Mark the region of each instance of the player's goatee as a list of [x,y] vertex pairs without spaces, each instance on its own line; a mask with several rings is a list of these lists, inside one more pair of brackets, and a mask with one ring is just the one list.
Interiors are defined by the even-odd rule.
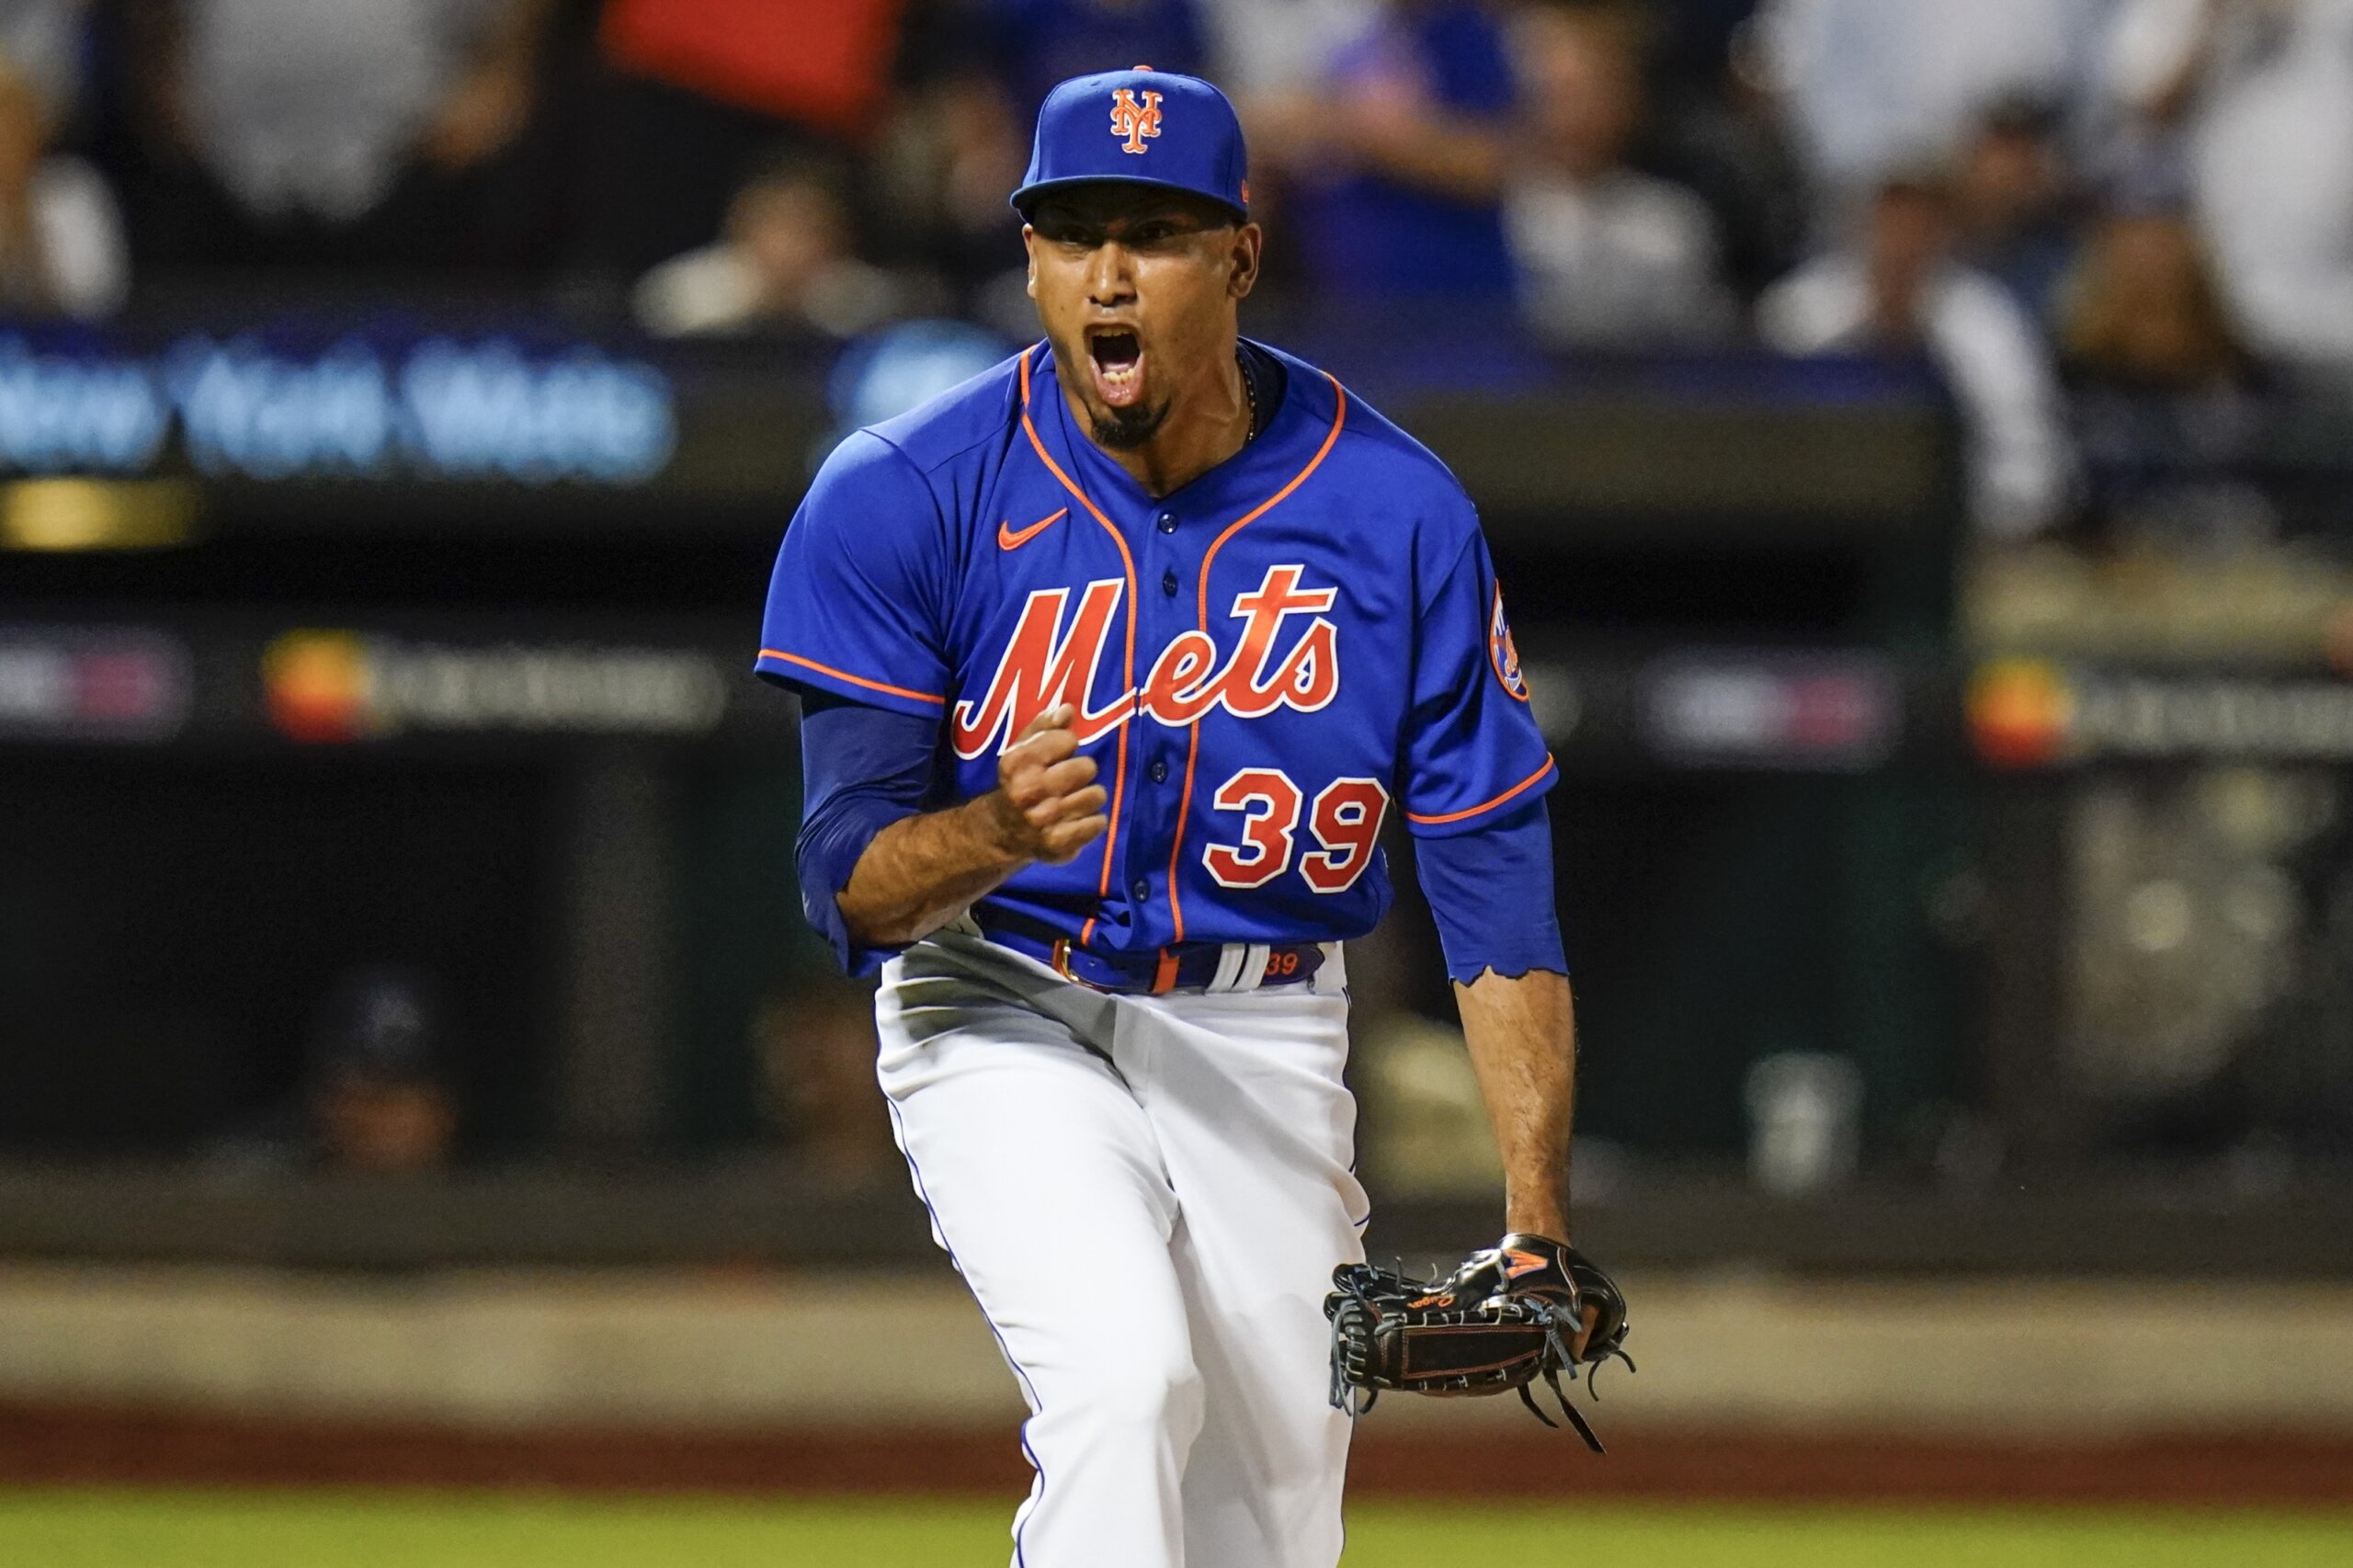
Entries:
[[1126,450],[1140,449],[1151,441],[1164,424],[1170,411],[1171,403],[1165,401],[1156,408],[1135,407],[1111,409],[1108,417],[1090,410],[1089,418],[1094,438],[1107,449]]

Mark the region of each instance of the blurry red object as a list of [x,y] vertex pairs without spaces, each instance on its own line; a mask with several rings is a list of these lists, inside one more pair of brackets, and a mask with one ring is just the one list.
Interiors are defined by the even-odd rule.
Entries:
[[905,0],[613,0],[603,15],[600,40],[609,60],[633,73],[836,134],[856,137],[868,131],[890,85]]
[[2061,761],[2069,754],[2076,710],[2075,695],[2057,665],[2036,659],[2003,659],[1984,665],[1971,679],[1966,699],[1969,727],[1980,757],[1995,767],[2029,769]]

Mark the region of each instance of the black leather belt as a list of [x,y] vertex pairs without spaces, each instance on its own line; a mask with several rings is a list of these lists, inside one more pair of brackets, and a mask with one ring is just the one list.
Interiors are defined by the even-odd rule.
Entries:
[[[972,918],[988,939],[1045,963],[1067,980],[1098,990],[1121,994],[1157,994],[1177,990],[1249,991],[1262,986],[1295,983],[1312,978],[1324,960],[1324,949],[1314,943],[1267,944],[1187,943],[1142,954],[1100,955],[1077,947],[1068,936],[1040,921],[1007,912],[976,909]],[[1243,972],[1252,953],[1265,953],[1255,977]]]

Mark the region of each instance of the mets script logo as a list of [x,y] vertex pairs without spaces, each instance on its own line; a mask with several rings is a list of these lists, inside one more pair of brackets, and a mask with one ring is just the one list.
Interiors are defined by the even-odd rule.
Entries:
[[1148,150],[1143,142],[1160,136],[1162,94],[1153,91],[1144,91],[1141,107],[1132,89],[1120,88],[1114,91],[1111,113],[1111,131],[1114,135],[1123,137],[1122,152],[1131,154],[1144,154]]
[[1490,648],[1491,665],[1501,685],[1515,699],[1526,703],[1529,698],[1513,638],[1505,615],[1499,584],[1494,596],[1490,630]]
[[[1339,686],[1336,624],[1325,616],[1336,600],[1336,589],[1302,589],[1302,566],[1270,565],[1257,588],[1235,596],[1230,614],[1244,625],[1231,656],[1220,666],[1216,642],[1202,631],[1183,631],[1162,651],[1142,685],[1097,710],[1088,706],[1125,585],[1120,577],[1087,584],[1065,628],[1072,590],[1060,587],[1032,591],[983,699],[958,702],[951,724],[956,755],[969,761],[1007,745],[1041,713],[1066,703],[1078,713],[1072,731],[1082,744],[1111,732],[1140,711],[1168,725],[1185,727],[1217,707],[1243,719],[1261,718],[1286,707],[1302,712],[1320,710],[1336,699]],[[1275,648],[1286,620],[1300,615],[1313,618],[1282,652]]]

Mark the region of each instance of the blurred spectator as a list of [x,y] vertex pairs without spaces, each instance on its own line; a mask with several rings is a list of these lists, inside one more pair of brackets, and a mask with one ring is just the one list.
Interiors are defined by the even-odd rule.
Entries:
[[1145,64],[1159,70],[1201,74],[1208,65],[1206,42],[1196,0],[977,0],[980,21],[987,28],[1019,114],[1030,119],[1053,85],[1073,76]]
[[444,1167],[453,1155],[457,1110],[446,1076],[445,1028],[432,985],[417,973],[392,966],[368,966],[346,971],[331,987],[312,1023],[304,1080],[294,1099],[213,1146],[211,1161],[230,1169],[313,1164],[335,1170],[375,1175],[414,1175]]
[[1971,123],[1988,104],[2022,94],[2047,101],[2073,101],[2088,70],[2100,16],[2110,0],[1766,0],[1759,18],[1769,74],[1790,101],[1792,117],[1833,223],[1844,222],[1855,199],[1896,167],[1951,157]]
[[2118,385],[2168,389],[2227,386],[2239,382],[2249,363],[2234,337],[2203,256],[2202,244],[2179,211],[2126,210],[2109,212],[2089,233],[2080,266],[2064,290],[2060,335],[2068,366],[2094,380]]
[[757,176],[736,195],[719,242],[665,262],[642,279],[634,292],[634,314],[646,332],[664,336],[744,334],[756,331],[840,339],[865,331],[901,309],[905,290],[887,273],[855,256],[849,211],[838,179],[813,160],[788,156]]
[[997,284],[973,309],[995,324],[1000,316],[1016,335],[1027,339],[1035,328],[1035,312],[1026,295],[1019,222],[1006,198],[1020,182],[1029,153],[1030,130],[999,81],[965,61],[916,85],[893,115],[868,166],[873,216],[893,259],[920,263],[940,272],[966,295],[995,279]]
[[1633,21],[1622,7],[1585,5],[1538,6],[1520,18],[1513,35],[1528,122],[1506,198],[1506,214],[1525,315],[1552,346],[1573,349],[1620,349],[1706,342],[1724,336],[1733,324],[1732,302],[1720,279],[1713,222],[1704,202],[1687,189],[1628,167],[1625,160],[1643,120],[1643,84]]
[[2000,102],[1979,119],[1959,159],[1954,198],[1961,259],[2003,284],[2035,321],[2051,319],[2053,292],[2075,256],[2075,228],[2066,157],[2059,141],[2059,117],[2056,109],[2024,98]]
[[167,260],[210,266],[433,267],[514,262],[521,243],[516,227],[537,210],[500,170],[531,122],[538,101],[539,44],[554,0],[164,0],[133,10],[159,186],[140,211],[142,241]]
[[81,97],[88,0],[0,0],[0,54],[22,74],[48,112],[52,128],[70,117]]
[[1971,508],[1980,534],[1996,540],[2020,540],[2059,520],[2072,495],[2073,470],[2055,377],[2035,326],[1999,284],[1953,260],[1949,187],[1940,175],[1898,175],[1882,183],[1870,206],[1861,250],[1822,256],[1768,290],[1758,306],[1758,328],[1768,344],[1785,353],[1925,353],[1937,363],[1956,394],[1969,447]]
[[1655,82],[1653,126],[1634,158],[1639,166],[1689,188],[1709,205],[1721,244],[1725,274],[1743,300],[1752,299],[1802,257],[1811,236],[1810,194],[1779,97],[1772,87],[1756,27],[1744,25],[1756,0],[1693,0],[1692,4],[1643,12],[1665,60],[1652,74]]
[[1656,32],[1652,51],[1662,85],[1711,90],[1758,7],[1759,0],[1659,0],[1643,6]]
[[1200,0],[1215,64],[1211,76],[1231,94],[1251,96],[1290,91],[1311,86],[1323,76],[1333,40],[1358,36],[1368,28],[1381,0]]
[[1355,298],[1414,295],[1503,301],[1514,281],[1499,207],[1516,93],[1503,35],[1486,7],[1465,0],[1396,0],[1366,32],[1335,51],[1315,85],[1267,96],[1246,106],[1256,164],[1283,179],[1290,194],[1286,234],[1304,260],[1310,279],[1324,294]]
[[2215,256],[2223,296],[2255,349],[2285,361],[2353,363],[2353,0],[2123,0],[2108,41],[2109,87],[2148,133],[2177,133],[2200,222]]
[[[781,145],[829,158],[860,153],[888,124],[914,18],[946,7],[890,0],[609,0],[598,23],[597,44],[608,66],[594,120],[589,259],[599,271],[622,280],[706,240],[718,229],[739,189]],[[970,27],[949,27],[947,35],[971,48]]]
[[2060,323],[2063,364],[2072,384],[2077,437],[2091,472],[2098,511],[2111,532],[2146,542],[2209,549],[2268,538],[2277,527],[2274,509],[2248,474],[2264,423],[2251,361],[2232,332],[2196,232],[2178,208],[2119,205],[2104,216],[2088,236],[2080,264],[2062,291]]
[[46,151],[59,107],[45,96],[38,80],[5,54],[0,54],[0,313],[99,318],[119,310],[128,290],[129,267],[119,211],[105,179],[86,161]]
[[812,975],[793,996],[770,1000],[755,1019],[769,1119],[785,1129],[794,1156],[813,1174],[843,1181],[876,1181],[897,1177],[902,1169],[886,1101],[876,1081],[877,1045],[870,991],[827,972]]
[[454,1105],[442,1074],[440,1023],[428,986],[417,977],[397,970],[371,969],[348,973],[335,987],[323,1009],[313,1041],[313,1076],[310,1093],[314,1138],[321,1159],[336,1169],[374,1174],[414,1174],[441,1167],[450,1159],[456,1123]]

